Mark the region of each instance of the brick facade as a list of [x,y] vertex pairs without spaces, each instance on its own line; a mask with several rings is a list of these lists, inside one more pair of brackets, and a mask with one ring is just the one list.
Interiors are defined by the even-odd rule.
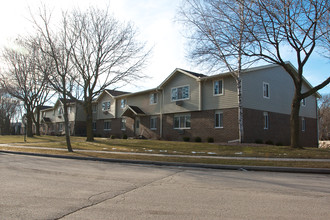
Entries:
[[215,110],[202,111],[190,112],[191,116],[191,129],[174,129],[174,114],[167,114],[163,115],[163,139],[168,140],[182,141],[184,137],[189,137],[192,142],[196,137],[200,137],[204,143],[209,137],[213,138],[215,142],[226,142],[238,139],[238,129],[237,118],[238,112],[236,108],[232,109],[226,109],[222,110],[223,114],[223,128],[215,128]]
[[[244,127],[244,136],[243,140],[247,143],[254,143],[258,140],[265,142],[270,141],[275,144],[290,145],[290,115],[283,114],[271,112],[267,112],[269,119],[269,125],[268,129],[264,129],[264,111],[249,109],[243,109]],[[305,118],[306,122],[306,129],[303,133],[300,122],[300,142],[301,146],[308,147],[318,147],[317,134],[317,120],[310,118]],[[300,118],[301,123],[302,118]]]

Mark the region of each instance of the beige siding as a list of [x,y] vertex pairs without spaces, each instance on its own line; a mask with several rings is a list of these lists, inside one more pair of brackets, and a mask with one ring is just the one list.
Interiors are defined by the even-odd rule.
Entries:
[[[236,83],[234,79],[230,76],[228,76],[224,78],[209,79],[211,80],[203,81],[203,88],[202,92],[203,102],[203,110],[224,109],[236,107],[238,107]],[[218,80],[222,79],[223,81],[223,88],[224,86],[223,92],[224,90],[223,95],[214,95],[213,86],[213,81]]]
[[121,99],[126,99],[126,101],[127,105],[136,106],[140,108],[145,114],[150,115],[155,115],[160,113],[160,102],[161,94],[162,93],[158,92],[158,99],[156,104],[150,104],[150,95],[155,92],[145,92],[147,93],[142,93],[135,95],[131,95],[124,98],[118,98],[116,101],[117,105],[116,110],[117,108],[117,117],[120,117],[124,110],[124,109],[121,108]]
[[[164,97],[163,99],[164,103],[163,108],[163,113],[173,113],[180,112],[195,111],[199,110],[199,82],[197,82],[197,80],[182,73],[177,73],[179,74],[174,75],[166,84],[164,87]],[[176,102],[171,100],[171,89],[175,87],[187,86],[185,85],[189,85],[190,89],[189,90],[189,98],[188,100],[184,100],[182,106],[180,106],[176,105]]]
[[[76,108],[74,104],[72,107],[73,108],[70,115],[70,118],[72,118],[72,120],[80,121],[84,121],[86,120],[86,116],[83,106],[79,104],[78,103]],[[76,116],[74,115],[75,113],[76,115]],[[76,119],[73,118],[76,117]]]
[[[113,99],[110,95],[105,92],[104,92],[100,98],[98,99],[97,114],[97,118],[98,120],[107,119],[115,118],[116,110],[116,104],[115,99]],[[103,111],[102,108],[102,104],[103,102],[107,102],[110,101],[110,110],[108,111]]]
[[[293,97],[294,91],[294,85],[292,80],[288,73],[281,67],[273,67],[275,68],[263,69],[252,72],[249,72],[242,75],[243,83],[243,107],[253,109],[265,111],[275,112],[285,114],[290,114],[291,110],[291,102]],[[306,99],[306,107],[301,106],[300,116],[315,118],[316,116],[316,100],[315,96],[311,96]],[[263,82],[269,83],[270,93],[270,98],[268,99],[263,97]],[[303,90],[307,89],[305,84]]]

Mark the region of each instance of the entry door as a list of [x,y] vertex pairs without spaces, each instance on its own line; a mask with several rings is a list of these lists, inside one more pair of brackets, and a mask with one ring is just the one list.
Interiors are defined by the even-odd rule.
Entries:
[[135,135],[138,136],[140,135],[140,119],[141,118],[137,117],[135,119]]

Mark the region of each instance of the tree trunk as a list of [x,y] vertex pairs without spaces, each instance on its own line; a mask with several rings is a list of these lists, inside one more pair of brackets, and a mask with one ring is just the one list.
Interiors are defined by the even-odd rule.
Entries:
[[37,121],[35,123],[36,131],[36,135],[39,136],[40,136],[40,109],[41,108],[37,107],[37,117],[35,121]]
[[243,143],[244,132],[243,123],[243,115],[242,98],[242,82],[240,78],[238,78],[237,80],[237,84],[238,102],[238,117],[239,135],[239,143]]
[[294,148],[301,148],[300,144],[299,143],[299,120],[300,102],[301,100],[297,94],[297,91],[296,91],[292,101],[292,105],[290,119],[290,123],[291,141],[291,147]]
[[27,137],[33,137],[33,125],[32,114],[34,113],[29,110],[27,110],[26,118],[27,120],[27,126],[26,124],[27,128],[26,126],[27,132],[26,130],[27,134]]
[[84,105],[86,116],[86,132],[87,136],[86,141],[90,141],[90,142],[94,141],[93,131],[92,128],[93,124],[92,109],[92,102],[87,99],[85,105]]
[[63,117],[64,115],[65,127],[65,133],[67,146],[68,152],[73,152],[71,145],[70,136],[70,132],[68,116],[68,111],[66,101],[66,99],[64,99],[64,113]]

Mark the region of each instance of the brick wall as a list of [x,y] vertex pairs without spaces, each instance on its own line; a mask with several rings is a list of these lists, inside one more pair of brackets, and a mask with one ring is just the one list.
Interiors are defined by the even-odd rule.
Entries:
[[[244,117],[244,142],[250,143],[254,143],[258,139],[264,142],[271,141],[276,144],[290,145],[290,115],[276,113],[272,112],[268,112],[269,122],[269,128],[264,130],[264,111],[249,109],[244,109],[243,111]],[[302,133],[300,124],[300,143],[302,146],[317,147],[317,123],[316,119],[309,118],[305,118],[306,122],[306,131]],[[301,117],[300,120],[301,123]]]
[[208,137],[212,137],[215,142],[226,142],[238,139],[238,132],[237,115],[238,113],[236,108],[232,109],[226,109],[222,110],[223,114],[223,128],[215,128],[215,110],[202,111],[190,112],[191,116],[191,129],[180,129],[182,130],[174,129],[173,125],[174,121],[174,114],[167,114],[163,115],[163,139],[168,140],[182,141],[184,137],[189,137],[190,141],[194,141],[195,137],[201,137],[202,141],[206,142]]

